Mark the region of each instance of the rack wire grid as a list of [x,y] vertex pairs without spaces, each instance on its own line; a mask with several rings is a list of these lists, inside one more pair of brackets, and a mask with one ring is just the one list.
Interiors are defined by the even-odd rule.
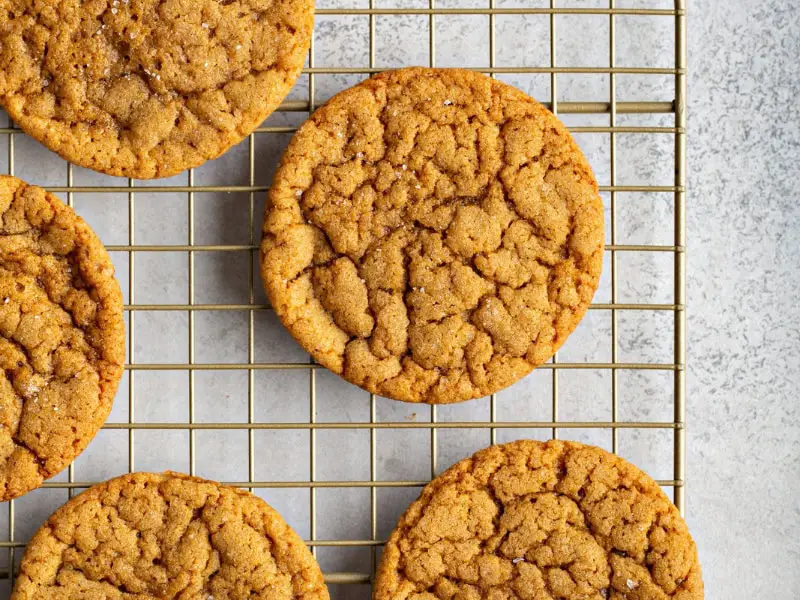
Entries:
[[[567,437],[606,447],[644,467],[684,509],[685,421],[685,2],[481,0],[320,0],[307,66],[289,98],[258,130],[220,159],[168,180],[140,181],[108,177],[69,165],[23,134],[13,123],[0,123],[7,171],[63,196],[95,228],[111,252],[124,293],[129,361],[111,416],[92,444],[65,472],[0,511],[3,593],[9,595],[26,541],[54,509],[87,486],[125,472],[171,469],[213,478],[254,491],[280,511],[307,542],[321,563],[334,597],[367,597],[381,546],[398,516],[429,480],[452,463],[489,444],[521,438]],[[603,280],[586,318],[557,356],[521,382],[489,398],[452,406],[408,405],[366,394],[317,366],[290,339],[267,304],[257,272],[261,212],[270,178],[292,131],[327,97],[384,68],[422,64],[471,67],[514,84],[547,103],[570,127],[597,173],[606,210],[607,242]]]

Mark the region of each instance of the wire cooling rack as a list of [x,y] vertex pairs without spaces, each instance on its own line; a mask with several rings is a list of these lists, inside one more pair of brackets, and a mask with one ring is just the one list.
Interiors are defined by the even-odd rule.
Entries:
[[[43,150],[10,122],[1,128],[9,172],[57,193],[90,222],[110,249],[125,296],[129,362],[111,417],[90,447],[67,471],[0,511],[0,548],[5,554],[0,595],[8,596],[26,541],[55,507],[91,484],[127,471],[172,469],[210,477],[255,491],[282,512],[318,556],[335,597],[367,597],[382,543],[396,518],[430,478],[479,447],[522,437],[567,437],[601,445],[641,464],[671,493],[678,508],[684,510],[685,418],[685,3],[551,0],[322,0],[318,3],[317,26],[306,68],[292,95],[261,128],[219,160],[166,181],[139,181],[105,177],[72,166]],[[316,366],[284,333],[263,297],[257,272],[261,205],[280,152],[297,126],[328,96],[382,69],[426,62],[432,66],[459,66],[477,69],[525,88],[565,120],[595,167],[606,207],[607,243],[603,282],[587,317],[558,356],[521,383],[487,399],[453,407],[411,406],[367,395]]]

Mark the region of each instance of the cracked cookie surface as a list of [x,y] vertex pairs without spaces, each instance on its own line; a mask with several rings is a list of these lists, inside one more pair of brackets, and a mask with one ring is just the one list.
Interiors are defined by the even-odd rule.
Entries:
[[5,500],[23,495],[62,470],[87,446],[108,416],[123,369],[125,349],[122,297],[107,250],[87,224],[55,196],[12,177],[0,176],[0,362],[5,373],[0,383],[0,499]]
[[525,440],[483,449],[470,458],[460,462],[432,481],[403,515],[385,547],[375,584],[373,600],[458,600],[487,598],[494,600],[701,600],[704,596],[701,571],[694,543],[678,511],[651,477],[624,460],[601,449],[572,442],[552,441],[547,443]]
[[0,0],[0,102],[14,121],[30,135],[73,163],[113,175],[142,178],[167,177],[215,158],[253,131],[283,101],[300,73],[309,46],[313,22],[314,0],[61,0]]
[[138,473],[119,477],[93,487],[69,501],[49,518],[28,544],[12,599],[57,598],[103,598],[110,600],[141,598],[242,600],[252,598],[269,598],[273,600],[329,600],[321,571],[302,539],[263,500],[243,490],[175,473]]
[[286,151],[272,185],[263,227],[260,270],[272,305],[293,336],[319,363],[370,392],[410,402],[447,403],[485,396],[511,384],[551,357],[581,320],[598,285],[603,253],[603,207],[591,169],[565,127],[540,104],[507,84],[465,70],[409,68],[379,75],[333,97],[299,129]]

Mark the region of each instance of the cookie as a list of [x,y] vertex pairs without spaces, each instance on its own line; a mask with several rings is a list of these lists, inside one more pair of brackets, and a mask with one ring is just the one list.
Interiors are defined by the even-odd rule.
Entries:
[[300,73],[310,43],[313,21],[314,0],[64,0],[56,3],[33,0],[0,0],[0,104],[24,131],[69,161],[111,175],[141,178],[167,177],[215,158],[250,134],[284,99]]
[[598,448],[570,442],[554,441],[544,443],[526,440],[488,448],[453,466],[429,484],[404,514],[385,546],[374,589],[373,600],[455,600],[471,598],[547,600],[701,600],[704,596],[701,571],[694,543],[677,509],[652,479],[629,463]]
[[269,598],[273,600],[329,600],[320,568],[301,539],[264,500],[242,490],[175,473],[138,473],[125,475],[93,487],[69,501],[49,518],[28,544],[12,596],[13,600],[48,598],[103,598],[109,600],[140,598],[190,600]]
[[111,260],[100,240],[84,221],[52,194],[12,177],[0,176],[0,361],[5,375],[0,382],[0,499],[6,500],[22,495],[61,471],[86,447],[107,418],[124,368],[125,344],[122,297]]
[[553,355],[585,314],[598,284],[604,245],[603,207],[592,171],[565,127],[546,109],[520,91],[481,74],[465,70],[412,68],[383,73],[333,97],[298,130],[284,155],[270,191],[261,244],[261,272],[272,306],[292,335],[319,363],[370,392],[409,402],[448,403],[489,395],[515,382]]

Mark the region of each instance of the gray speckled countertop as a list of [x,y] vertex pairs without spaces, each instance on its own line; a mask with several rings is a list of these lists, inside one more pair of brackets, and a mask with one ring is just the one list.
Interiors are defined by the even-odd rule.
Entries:
[[688,518],[702,554],[709,599],[800,598],[800,370],[800,140],[800,13],[797,2],[731,0],[724,2],[693,2],[690,8],[689,208],[688,217],[689,269],[688,292],[689,371]]
[[[800,8],[796,1],[694,1],[689,5],[689,71],[687,237],[688,241],[687,519],[699,546],[709,599],[800,598],[800,302]],[[202,311],[190,323],[186,312],[136,310],[131,363],[184,363],[189,360],[188,331],[193,328],[197,363],[248,362],[248,319],[245,311]],[[147,191],[149,185],[187,185],[186,173],[166,181],[137,183],[134,232],[129,230],[127,190],[105,195],[75,192],[74,205],[109,245],[140,245],[188,243],[187,194]],[[179,422],[188,419],[189,374],[185,371],[137,370],[133,414],[129,414],[130,373],[124,378],[110,422]],[[137,304],[182,304],[189,301],[186,252],[137,252],[133,286],[127,252],[112,253],[127,301]],[[308,423],[310,377],[306,369],[256,370],[253,381],[255,421]],[[309,478],[310,433],[300,429],[263,430],[254,432],[254,477],[260,481],[301,482]],[[673,135],[617,134],[617,185],[672,185]],[[193,220],[196,245],[250,244],[248,194],[195,193]],[[194,302],[206,304],[248,304],[250,267],[246,252],[196,252]],[[319,429],[316,435],[316,477],[322,481],[370,480],[370,429]],[[370,492],[366,486],[316,489],[317,539],[370,539]],[[617,66],[672,67],[674,47],[672,19],[619,16],[617,20]],[[431,476],[430,431],[424,428],[377,431],[377,480],[418,481]],[[248,422],[248,371],[195,371],[194,378],[195,421]],[[672,194],[618,194],[618,243],[672,245]],[[672,363],[672,314],[666,311],[619,311],[619,361]],[[619,302],[671,303],[673,290],[671,253],[619,252]],[[316,68],[369,64],[369,19],[326,15],[316,19]],[[670,372],[622,370],[619,375],[620,420],[671,422],[672,376]],[[548,16],[497,16],[497,65],[549,66]],[[608,16],[558,16],[557,61],[559,66],[608,67]],[[443,15],[436,18],[438,66],[488,66],[487,17]],[[241,429],[196,431],[196,474],[228,481],[248,480],[248,435]],[[609,421],[610,371],[582,369],[559,373],[560,420]],[[428,16],[377,17],[377,66],[428,64]],[[540,370],[497,396],[498,421],[551,420],[552,370]],[[317,422],[370,422],[369,396],[321,369],[315,372]],[[189,470],[189,433],[179,429],[136,431],[134,445],[136,470]],[[659,479],[672,480],[672,434],[670,429],[619,430],[619,451]],[[100,481],[129,469],[127,430],[102,431],[74,466],[74,481]],[[7,510],[0,509],[0,539],[24,542],[66,497],[65,489],[45,488],[16,501],[13,533]],[[609,362],[610,358],[610,311],[592,310],[559,356],[567,362]],[[254,361],[264,363],[309,361],[269,311],[254,312]],[[66,164],[25,136],[15,137],[15,175],[44,186],[64,186]],[[194,171],[196,185],[248,184],[248,143]],[[488,431],[467,428],[438,431],[436,471],[490,443]],[[311,535],[308,488],[258,489],[306,539]],[[617,100],[673,100],[672,75],[617,75]],[[558,74],[558,101],[608,101],[608,74]],[[419,487],[377,488],[377,538],[382,539]],[[325,571],[368,572],[370,548],[316,548]],[[267,186],[289,133],[257,136],[254,183]],[[576,134],[602,185],[610,184],[608,134]],[[431,409],[378,399],[375,414],[378,421],[428,422]],[[486,421],[491,414],[488,400],[438,409],[439,421]],[[317,75],[316,102],[362,79],[362,75]],[[550,76],[504,74],[499,76],[548,101]],[[560,435],[610,448],[609,429],[561,429]],[[618,115],[618,125],[672,127],[673,115]],[[126,186],[127,182],[75,168],[74,185]],[[562,116],[569,126],[608,126],[608,114]],[[500,429],[498,442],[525,436],[548,438],[550,429]],[[368,586],[332,586],[335,598],[366,599]],[[616,0],[617,7],[673,8],[666,0]],[[429,0],[376,0],[376,7],[426,8]],[[436,0],[439,8],[489,6],[489,0]],[[298,125],[305,113],[276,113],[267,125]],[[319,7],[369,7],[369,0],[318,0]],[[607,0],[559,0],[557,6],[608,8]],[[498,7],[548,6],[541,0],[495,0]],[[596,302],[610,302],[608,262]],[[290,99],[308,98],[308,78],[302,76]],[[0,171],[7,165],[8,133],[0,135]],[[264,195],[257,194],[254,226],[258,229]],[[255,303],[266,301],[255,277]],[[8,580],[0,582],[0,597],[8,596]]]

